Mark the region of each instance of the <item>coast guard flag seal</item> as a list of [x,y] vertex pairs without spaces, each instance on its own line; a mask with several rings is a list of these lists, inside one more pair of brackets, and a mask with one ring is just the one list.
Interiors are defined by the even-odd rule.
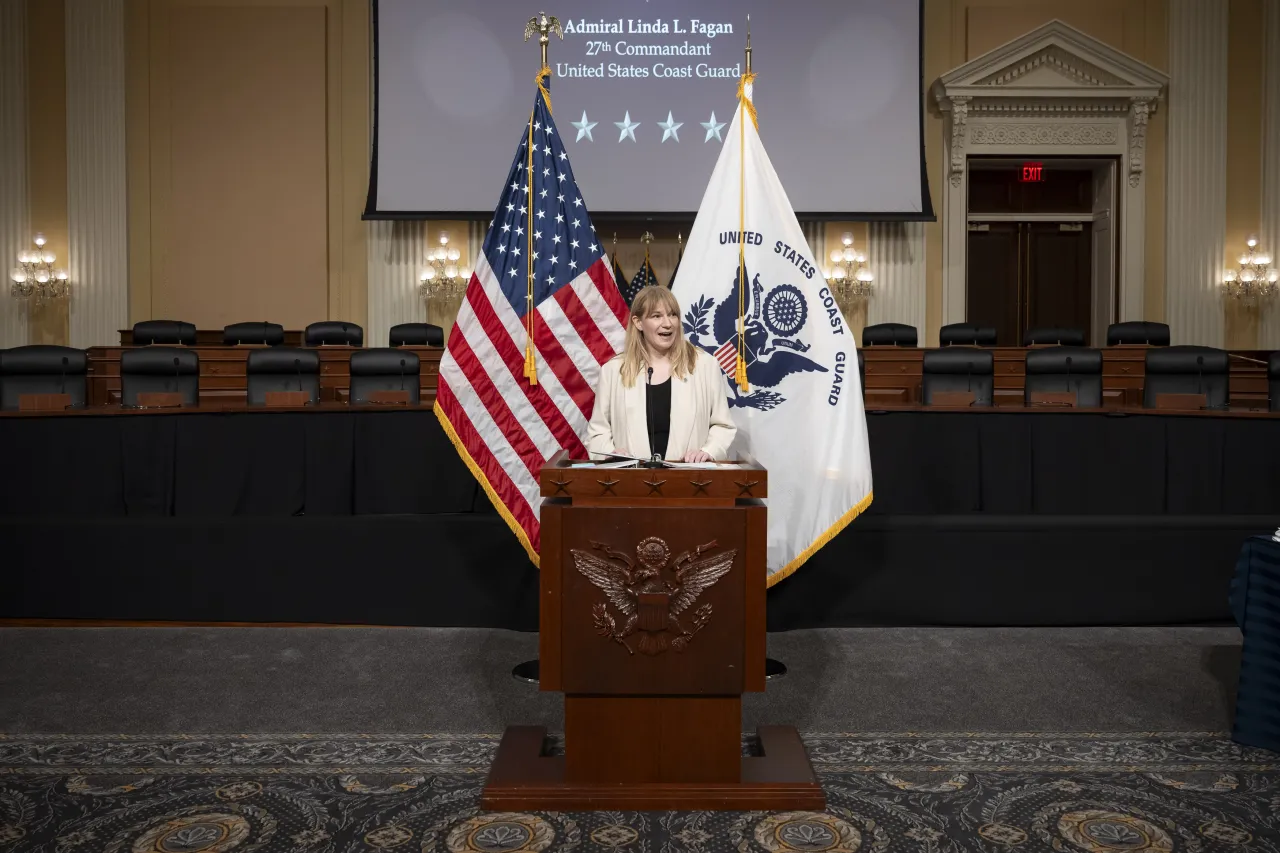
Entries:
[[855,341],[825,281],[758,135],[749,74],[739,86],[739,105],[698,212],[673,290],[682,307],[685,336],[718,361],[724,373],[725,389],[738,432],[733,451],[750,455],[769,470],[767,558],[770,586],[790,574],[869,505],[872,499],[872,476]]
[[536,565],[539,546],[539,474],[545,462],[562,449],[586,459],[584,441],[601,365],[622,350],[627,310],[570,168],[568,157],[551,117],[549,94],[542,84],[550,70],[540,71],[534,107],[521,138],[441,362],[435,412],[449,438]]

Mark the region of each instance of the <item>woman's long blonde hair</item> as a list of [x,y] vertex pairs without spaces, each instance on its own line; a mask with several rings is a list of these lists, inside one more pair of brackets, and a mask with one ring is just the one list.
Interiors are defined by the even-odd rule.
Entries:
[[637,377],[647,365],[643,336],[635,321],[641,320],[656,309],[666,309],[676,316],[675,341],[672,348],[671,356],[672,374],[681,380],[693,372],[698,349],[684,338],[678,302],[668,288],[658,285],[650,285],[641,289],[633,301],[626,329],[626,334],[620,374],[624,387],[633,387]]

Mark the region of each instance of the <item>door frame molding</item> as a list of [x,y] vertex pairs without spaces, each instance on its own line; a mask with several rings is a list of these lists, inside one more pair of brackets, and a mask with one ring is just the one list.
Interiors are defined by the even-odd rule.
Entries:
[[1119,320],[1143,320],[1146,198],[1144,151],[1147,124],[1168,84],[1168,75],[1065,24],[1056,19],[941,76],[933,86],[935,101],[947,117],[943,143],[949,178],[943,183],[944,213],[942,324],[965,322],[967,292],[968,157],[994,155],[1034,159],[1050,156],[1119,157],[1126,168],[1119,195]]

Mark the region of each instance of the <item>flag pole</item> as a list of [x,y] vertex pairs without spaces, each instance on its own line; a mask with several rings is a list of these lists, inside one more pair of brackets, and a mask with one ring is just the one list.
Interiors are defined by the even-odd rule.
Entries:
[[[738,273],[739,295],[737,326],[737,358],[734,378],[740,392],[745,393],[749,390],[745,357],[745,316],[746,294],[749,285],[746,280],[745,259],[745,121],[740,118],[739,125],[740,130],[739,221],[738,243],[739,247],[739,269]],[[751,69],[752,50],[750,40],[750,18],[748,12],[745,54],[745,72],[740,81],[738,95],[743,111],[748,113],[754,122],[756,117],[747,88],[754,76]]]
[[[530,215],[528,226],[526,261],[527,276],[526,311],[526,344],[523,374],[531,386],[538,385],[536,366],[535,329],[536,314],[532,219]],[[551,73],[548,61],[548,48],[551,32],[555,33],[563,40],[563,32],[559,19],[540,11],[538,15],[531,18],[525,23],[524,38],[526,43],[535,32],[539,36],[540,66],[535,82],[550,114],[551,104],[549,92],[545,84]],[[534,112],[531,112],[527,132],[526,207],[531,210],[534,197],[533,190],[533,136]]]
[[[740,263],[739,339],[738,374],[735,378],[741,391],[748,391],[744,358],[745,338],[745,293],[748,285],[745,279],[745,253],[743,243],[745,223],[743,193],[745,182],[745,124],[740,120],[740,228],[739,241]],[[750,17],[748,12],[745,54],[744,75],[740,83],[739,95],[745,111],[758,128],[757,116],[746,88],[754,78],[752,67],[752,50],[750,38]],[[786,664],[779,660],[766,657],[765,666],[765,679],[770,680],[786,675],[788,670]]]
[[[540,49],[540,68],[534,80],[550,112],[551,104],[549,92],[545,84],[551,74],[548,59],[549,35],[553,32],[563,40],[563,32],[559,19],[541,12],[525,23],[524,42],[537,33]],[[538,385],[534,341],[534,324],[535,316],[532,216],[529,221],[526,262],[527,267],[526,344],[524,375],[532,386]],[[526,207],[531,210],[533,198],[533,134],[534,112],[530,113],[527,131],[528,156],[527,161],[527,196]],[[540,676],[540,662],[538,658],[518,663],[512,670],[512,676],[519,680],[531,683],[538,683]]]

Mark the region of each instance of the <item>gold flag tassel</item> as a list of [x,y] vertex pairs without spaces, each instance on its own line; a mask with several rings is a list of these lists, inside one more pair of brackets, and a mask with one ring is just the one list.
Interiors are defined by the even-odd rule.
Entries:
[[[563,39],[563,30],[558,19],[541,12],[526,23],[523,36],[526,43],[533,34],[538,34],[541,57],[541,66],[535,78],[535,82],[548,110],[551,114],[551,99],[546,83],[551,74],[548,59],[549,36],[552,32]],[[523,373],[531,385],[536,386],[538,382],[537,378],[535,338],[536,309],[534,288],[533,239],[532,217],[529,219],[526,261],[527,266],[526,341],[525,363]],[[528,131],[527,207],[531,209],[533,198],[533,129],[534,113],[531,113]]]
[[[538,384],[536,366],[534,334],[535,310],[533,247],[533,231],[531,217],[527,229],[527,250],[526,255],[527,277],[526,317],[526,345],[523,375],[533,387]],[[528,151],[526,175],[527,182],[526,199],[526,208],[531,210],[533,195],[533,127],[535,111],[531,113],[528,125],[527,147]],[[540,91],[544,91],[542,84],[542,72],[550,72],[545,66],[536,79]]]
[[[533,230],[531,226],[528,230],[526,259],[527,269],[527,302],[526,323],[527,341],[523,374],[532,386],[538,385],[534,338],[535,334],[536,310],[534,287],[535,282],[533,258]],[[531,113],[528,131],[527,205],[531,205],[533,196],[533,113]],[[550,114],[552,108],[549,90],[545,84],[551,73],[550,68],[544,64],[535,77],[535,82]]]

